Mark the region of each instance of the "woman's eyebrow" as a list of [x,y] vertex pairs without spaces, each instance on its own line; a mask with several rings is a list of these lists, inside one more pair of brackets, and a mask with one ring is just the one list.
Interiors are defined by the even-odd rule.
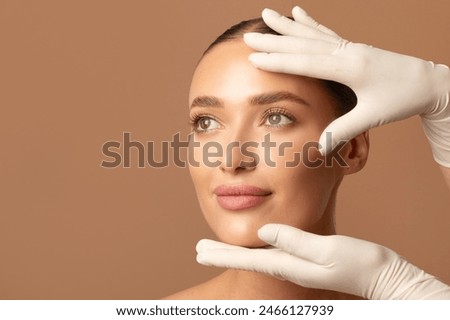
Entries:
[[214,96],[197,96],[192,102],[190,106],[190,108],[199,107],[223,107],[223,102],[218,98]]
[[[279,91],[278,92],[274,92],[259,94],[253,96],[248,99],[250,105],[264,105],[271,104],[282,101],[290,101],[307,106],[311,106],[308,102],[299,96],[287,91]],[[224,105],[223,101],[215,96],[198,96],[191,102],[190,108],[199,107],[223,107]]]
[[311,105],[305,100],[301,97],[294,94],[290,92],[284,91],[280,91],[278,92],[266,93],[253,96],[249,99],[249,103],[252,105],[265,105],[274,103],[282,101],[290,101],[307,106]]

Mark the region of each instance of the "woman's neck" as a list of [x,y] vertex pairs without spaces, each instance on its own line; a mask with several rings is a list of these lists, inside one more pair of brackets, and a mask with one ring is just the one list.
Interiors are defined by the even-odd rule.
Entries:
[[343,293],[325,290],[313,289],[302,287],[288,281],[280,280],[264,274],[253,272],[229,269],[218,276],[206,282],[164,298],[174,300],[194,300],[198,299],[205,300],[326,300],[349,299],[359,299],[359,297],[348,295]]
[[302,287],[286,280],[281,280],[264,274],[253,272],[229,269],[217,277],[211,280],[218,291],[216,293],[222,296],[217,299],[222,299],[251,300],[255,299],[266,300],[318,300],[325,299],[329,300],[340,299],[348,299],[351,297],[344,294],[332,291],[313,289]]

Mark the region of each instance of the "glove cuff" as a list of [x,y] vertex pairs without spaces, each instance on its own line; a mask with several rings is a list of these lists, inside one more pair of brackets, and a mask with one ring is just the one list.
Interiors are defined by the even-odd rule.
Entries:
[[443,65],[437,65],[436,68],[440,75],[439,83],[436,84],[437,87],[444,88],[444,92],[432,107],[432,111],[422,115],[422,123],[423,129],[429,141],[435,161],[442,166],[450,168],[450,72],[448,67]]
[[406,261],[403,257],[399,256],[393,261],[390,266],[384,269],[379,279],[379,286],[375,292],[377,293],[373,298],[382,300],[387,299],[403,300],[432,299],[450,299],[450,287],[433,276]]
[[444,103],[446,106],[444,110],[446,112],[445,116],[442,111],[439,115],[439,119],[434,119],[422,117],[422,124],[424,132],[430,144],[435,161],[439,164],[445,167],[450,167],[450,117],[449,92],[438,103]]

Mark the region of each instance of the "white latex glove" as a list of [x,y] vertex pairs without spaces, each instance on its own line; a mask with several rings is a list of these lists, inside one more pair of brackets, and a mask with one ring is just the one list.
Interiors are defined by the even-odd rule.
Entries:
[[269,224],[262,227],[258,233],[259,238],[274,248],[251,249],[226,244],[212,240],[202,239],[197,245],[197,260],[200,264],[260,272],[284,279],[305,287],[338,291],[363,297],[369,299],[450,299],[450,287],[411,264],[390,249],[370,242],[340,235],[324,236],[309,233],[290,226],[278,224]]
[[[325,129],[320,138],[321,152],[324,154],[329,152],[341,141],[346,141],[371,128],[410,117],[417,114],[421,115],[425,132],[430,142],[435,160],[443,166],[450,167],[450,108],[449,104],[450,72],[448,67],[420,59],[375,48],[364,44],[352,43],[343,39],[332,31],[316,22],[299,7],[294,7],[292,13],[295,21],[282,16],[270,9],[264,9],[262,16],[266,24],[283,36],[254,33],[245,34],[244,39],[247,45],[260,52],[252,54],[249,59],[256,67],[270,71],[294,74],[335,81],[347,85],[356,93],[358,100],[357,106],[349,113],[335,120]],[[327,141],[325,132],[332,132],[332,141]]]

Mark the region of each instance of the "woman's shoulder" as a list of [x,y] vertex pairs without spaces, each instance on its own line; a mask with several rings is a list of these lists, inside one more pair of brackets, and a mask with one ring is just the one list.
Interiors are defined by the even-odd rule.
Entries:
[[207,281],[193,287],[183,290],[162,298],[162,300],[221,300],[225,298],[221,292],[222,291],[217,289],[221,287],[218,285],[220,281],[220,276],[211,279]]
[[204,291],[202,288],[203,284],[202,284],[183,290],[162,298],[162,300],[194,300],[203,299],[200,297],[204,295]]

